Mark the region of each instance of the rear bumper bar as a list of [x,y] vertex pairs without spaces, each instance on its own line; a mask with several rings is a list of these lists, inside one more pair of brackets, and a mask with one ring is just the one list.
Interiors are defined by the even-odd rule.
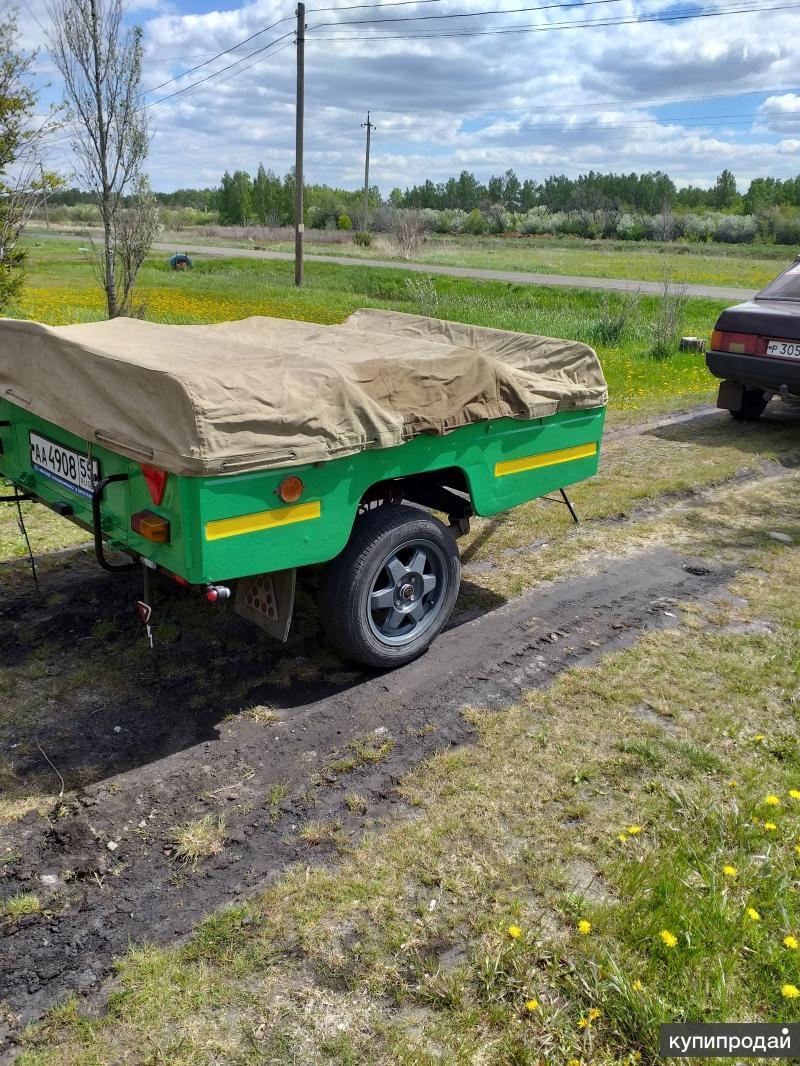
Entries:
[[708,351],[706,355],[706,363],[710,372],[720,379],[735,381],[749,387],[777,393],[783,389],[800,396],[800,359],[794,361],[778,360],[752,355],[740,355],[726,352]]

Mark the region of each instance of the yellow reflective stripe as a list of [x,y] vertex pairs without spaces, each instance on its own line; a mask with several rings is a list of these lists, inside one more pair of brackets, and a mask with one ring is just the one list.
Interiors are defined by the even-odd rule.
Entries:
[[496,463],[494,472],[496,478],[559,464],[583,458],[593,457],[597,454],[598,446],[596,442],[590,443]]
[[205,528],[206,539],[210,541],[269,529],[319,518],[321,513],[321,501],[314,501],[306,503],[258,512],[250,514],[207,522]]

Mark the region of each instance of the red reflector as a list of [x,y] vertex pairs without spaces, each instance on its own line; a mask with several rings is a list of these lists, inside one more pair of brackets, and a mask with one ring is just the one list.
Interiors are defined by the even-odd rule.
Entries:
[[757,353],[759,337],[751,334],[736,333],[721,331],[714,331],[712,335],[712,350],[724,351],[736,354],[747,354],[752,355]]
[[148,510],[144,510],[131,515],[131,528],[141,536],[155,543],[168,543],[170,538],[170,524],[168,520]]
[[165,490],[168,475],[166,471],[160,469],[147,464],[141,464],[141,469],[153,503],[157,506],[161,504]]

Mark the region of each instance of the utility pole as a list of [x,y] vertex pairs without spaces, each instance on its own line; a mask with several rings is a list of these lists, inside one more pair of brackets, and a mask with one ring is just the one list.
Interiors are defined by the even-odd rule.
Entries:
[[365,169],[364,190],[363,215],[363,230],[368,231],[368,215],[369,205],[368,201],[369,189],[370,142],[371,140],[371,130],[377,128],[370,122],[370,113],[368,110],[366,123],[361,123],[361,128],[366,128],[367,132],[366,137]]
[[305,2],[299,2],[296,9],[297,23],[296,36],[297,58],[296,103],[296,146],[295,179],[295,286],[302,286],[304,275],[303,250],[304,222],[304,164],[303,159],[304,137],[304,55],[305,33]]
[[40,160],[39,165],[42,188],[44,194],[43,203],[45,214],[46,229],[49,231],[50,227],[48,197],[45,191],[45,179],[43,165]]

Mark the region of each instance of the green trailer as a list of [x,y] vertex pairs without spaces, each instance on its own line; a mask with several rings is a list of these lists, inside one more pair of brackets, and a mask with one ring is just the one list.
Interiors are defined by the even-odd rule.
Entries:
[[468,530],[470,517],[496,514],[589,477],[597,471],[607,390],[595,353],[584,345],[385,312],[363,310],[337,328],[267,319],[200,327],[164,326],[128,320],[58,328],[11,320],[0,322],[0,471],[13,488],[11,497],[37,500],[92,533],[99,564],[108,570],[141,566],[201,592],[213,603],[233,597],[238,612],[283,640],[291,623],[296,568],[321,564],[320,609],[326,635],[345,655],[373,667],[404,664],[425,650],[447,621],[459,589],[460,563],[456,538]]

